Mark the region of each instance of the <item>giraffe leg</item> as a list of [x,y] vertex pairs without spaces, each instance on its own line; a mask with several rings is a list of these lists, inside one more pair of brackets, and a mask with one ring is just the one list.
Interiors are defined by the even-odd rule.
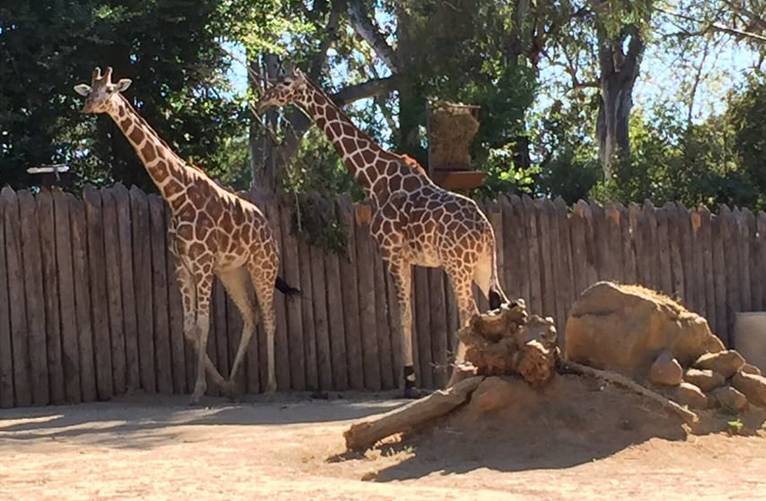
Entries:
[[[184,336],[192,345],[196,353],[200,354],[200,351],[204,354],[204,367],[206,372],[213,380],[216,385],[223,387],[224,380],[208,356],[205,348],[200,350],[197,329],[197,314],[196,310],[197,300],[197,289],[194,278],[189,270],[180,263],[176,264],[176,276],[182,296],[182,302],[184,313]],[[196,403],[199,399],[199,396],[196,400],[192,397],[192,403]]]
[[[455,270],[448,270],[447,272],[452,284],[458,309],[459,323],[460,328],[464,327],[468,325],[472,316],[478,313],[478,308],[473,297],[472,286],[473,279],[470,272],[459,269]],[[455,354],[455,365],[463,361],[465,354],[465,347],[462,341],[458,340],[458,345]],[[447,386],[450,387],[456,382],[457,371],[455,366]]]
[[244,359],[245,352],[250,343],[257,321],[257,310],[252,300],[249,292],[247,288],[248,272],[243,267],[218,274],[226,290],[234,302],[239,310],[243,321],[243,327],[237,352],[231,370],[228,383],[232,394],[235,392],[237,374]]
[[275,393],[277,387],[275,369],[275,344],[276,322],[276,313],[273,300],[274,290],[274,285],[277,273],[276,266],[271,273],[258,266],[250,265],[249,270],[251,279],[256,292],[257,299],[263,321],[263,326],[266,334],[267,342],[268,381],[265,390],[267,394]]
[[[207,388],[205,373],[208,368],[207,343],[209,333],[210,321],[209,315],[213,278],[212,272],[208,273],[203,273],[201,271],[195,276],[196,312],[196,325],[197,341],[196,345],[198,357],[195,387],[191,399],[191,403],[197,403],[204,394]],[[210,365],[217,375],[216,379],[221,378],[216,382],[220,387],[225,387],[225,383],[220,375],[211,362]]]
[[399,305],[401,318],[401,326],[403,377],[403,392],[405,398],[416,398],[420,395],[416,388],[416,378],[414,367],[412,333],[412,308],[411,301],[412,279],[412,267],[410,263],[397,260],[388,261],[389,271],[392,277],[396,291],[397,301]]

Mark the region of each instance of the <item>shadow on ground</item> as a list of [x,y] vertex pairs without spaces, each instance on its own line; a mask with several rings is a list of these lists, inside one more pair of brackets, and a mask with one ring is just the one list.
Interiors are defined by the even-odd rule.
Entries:
[[[405,459],[370,476],[370,480],[385,482],[420,478],[435,473],[446,475],[464,473],[479,469],[488,469],[500,472],[515,472],[527,470],[568,468],[608,457],[633,446],[656,438],[674,441],[686,439],[689,431],[675,416],[670,415],[656,404],[634,394],[590,379],[574,376],[561,376],[541,391],[534,390],[520,380],[490,384],[493,377],[483,383],[464,407],[397,442],[384,443],[378,447],[382,455],[404,453]],[[704,418],[707,433],[722,431],[731,417],[710,410]],[[746,429],[760,430],[766,420],[763,412],[757,411],[746,416]]]
[[366,396],[364,400],[355,395],[350,398],[326,400],[312,400],[306,395],[276,395],[272,397],[249,397],[241,403],[233,403],[223,398],[206,397],[199,406],[188,406],[188,396],[166,396],[135,394],[110,401],[66,406],[52,406],[41,408],[20,408],[0,411],[0,446],[38,440],[76,440],[95,445],[131,448],[149,448],[177,439],[179,435],[174,430],[182,426],[214,426],[307,425],[326,422],[352,420],[387,411],[403,403],[403,401]]

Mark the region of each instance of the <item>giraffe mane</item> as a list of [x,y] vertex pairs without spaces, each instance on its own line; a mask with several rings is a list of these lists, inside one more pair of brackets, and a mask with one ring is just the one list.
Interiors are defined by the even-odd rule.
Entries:
[[418,161],[414,158],[406,154],[401,154],[400,157],[404,165],[417,172],[423,175],[427,175],[426,171]]

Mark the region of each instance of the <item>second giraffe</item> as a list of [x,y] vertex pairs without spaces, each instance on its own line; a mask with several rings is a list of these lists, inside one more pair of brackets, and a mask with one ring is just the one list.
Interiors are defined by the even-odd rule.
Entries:
[[[495,237],[491,224],[473,200],[441,188],[434,183],[414,159],[385,150],[354,125],[345,113],[298,69],[294,69],[267,91],[257,105],[260,113],[271,107],[295,103],[306,111],[326,134],[372,205],[374,213],[371,223],[371,231],[394,282],[401,313],[404,396],[418,397],[413,362],[411,289],[413,265],[444,268],[450,279],[457,302],[461,326],[465,326],[478,310],[472,291],[472,283],[476,283],[488,299],[493,309],[508,301],[498,281],[496,260]],[[462,342],[455,357],[459,360],[463,357]]]

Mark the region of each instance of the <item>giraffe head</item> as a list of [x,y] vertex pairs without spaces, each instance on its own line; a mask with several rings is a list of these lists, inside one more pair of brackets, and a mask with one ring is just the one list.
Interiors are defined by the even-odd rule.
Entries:
[[307,95],[307,90],[309,86],[308,80],[302,71],[297,68],[293,68],[286,71],[286,74],[269,88],[267,90],[257,104],[256,107],[259,113],[262,113],[268,109],[275,106],[283,106],[295,102],[301,104]]
[[131,83],[131,79],[121,79],[116,83],[111,83],[112,68],[108,66],[103,76],[102,76],[100,67],[96,67],[93,71],[91,84],[78,84],[73,88],[77,93],[86,98],[82,111],[85,113],[103,113],[108,112],[114,102],[114,98],[121,92],[127,89]]

